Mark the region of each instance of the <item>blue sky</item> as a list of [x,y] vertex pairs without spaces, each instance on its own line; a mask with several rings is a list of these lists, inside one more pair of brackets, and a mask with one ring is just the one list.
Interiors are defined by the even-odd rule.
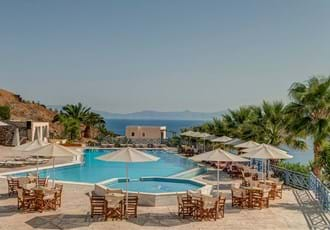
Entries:
[[94,108],[114,112],[129,112],[150,109],[164,111],[192,110],[197,111],[218,111],[246,104],[259,104],[263,99],[272,100],[287,100],[287,91],[292,82],[306,80],[310,76],[316,74],[330,75],[330,0],[271,0],[197,1],[189,0],[109,1],[69,1],[65,0],[47,1],[19,1],[0,1],[0,88],[5,88],[18,93],[29,99],[38,100],[45,104],[59,104],[74,103],[80,101]]

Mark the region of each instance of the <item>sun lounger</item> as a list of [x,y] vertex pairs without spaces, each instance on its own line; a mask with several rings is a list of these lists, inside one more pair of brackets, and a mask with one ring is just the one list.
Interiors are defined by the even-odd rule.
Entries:
[[8,167],[17,167],[24,166],[26,163],[23,161],[15,161],[9,160],[5,162],[5,165]]

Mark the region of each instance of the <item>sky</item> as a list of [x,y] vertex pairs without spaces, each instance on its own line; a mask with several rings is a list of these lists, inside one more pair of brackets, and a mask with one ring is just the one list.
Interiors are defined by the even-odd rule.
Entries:
[[281,100],[288,101],[288,89],[293,82],[306,80],[313,75],[330,75],[330,0],[236,0],[230,1],[208,0],[144,0],[105,0],[81,1],[65,0],[29,0],[1,0],[0,5],[0,87],[17,93],[28,99],[38,101],[47,105],[62,105],[80,102],[97,110],[125,113],[144,110],[175,111],[189,110],[203,112],[220,111],[248,104],[259,104],[264,100]]

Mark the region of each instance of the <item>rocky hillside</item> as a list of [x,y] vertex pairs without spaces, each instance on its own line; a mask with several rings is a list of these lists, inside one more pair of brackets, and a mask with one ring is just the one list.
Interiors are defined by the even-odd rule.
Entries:
[[11,110],[11,120],[22,120],[45,121],[50,123],[50,132],[55,133],[60,133],[62,129],[61,125],[52,123],[53,118],[56,114],[56,112],[50,110],[43,105],[37,103],[24,100],[21,96],[8,91],[0,88],[0,106],[9,106]]

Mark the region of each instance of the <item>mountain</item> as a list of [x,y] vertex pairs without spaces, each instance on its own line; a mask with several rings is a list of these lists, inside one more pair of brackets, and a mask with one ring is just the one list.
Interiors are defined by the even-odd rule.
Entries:
[[50,126],[50,131],[54,133],[59,133],[62,129],[60,125],[52,123],[52,121],[56,113],[45,106],[37,102],[30,101],[24,100],[21,96],[6,90],[0,88],[0,106],[10,106],[10,111],[11,119],[14,120],[28,121],[28,120],[49,122]]
[[[215,117],[220,117],[224,113],[223,111],[210,113],[204,112],[181,111],[177,112],[163,112],[148,110],[137,112],[129,113],[123,114],[125,113],[114,113],[98,110],[93,110],[93,112],[95,112],[101,115],[106,119],[128,119],[151,120],[209,120],[214,118]],[[63,106],[57,105],[50,105],[49,108],[55,109],[60,111]]]

